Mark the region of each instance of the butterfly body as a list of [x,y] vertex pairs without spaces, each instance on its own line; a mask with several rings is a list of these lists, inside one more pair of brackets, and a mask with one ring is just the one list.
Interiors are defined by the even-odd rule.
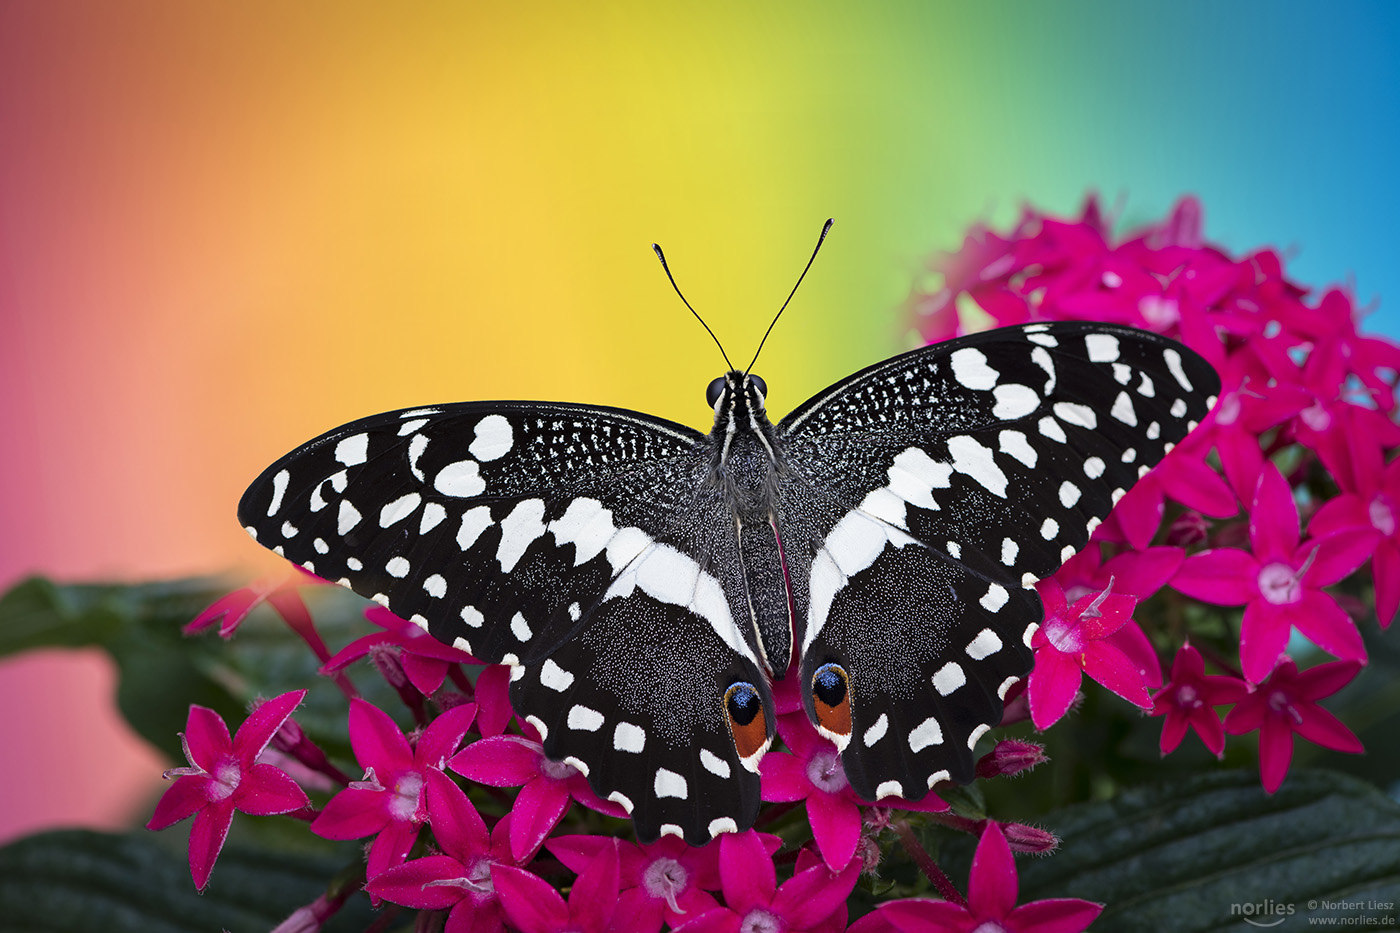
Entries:
[[1125,490],[1206,415],[1220,382],[1207,363],[1166,338],[1110,325],[1064,323],[1005,328],[898,356],[836,383],[775,424],[766,416],[766,387],[757,376],[732,371],[709,387],[715,420],[709,434],[626,410],[543,402],[477,402],[385,413],[337,428],[277,461],[244,494],[239,517],[257,540],[320,575],[349,587],[484,660],[512,665],[512,703],[543,737],[546,754],[584,770],[595,790],[629,810],[644,841],[671,832],[696,843],[752,825],[759,803],[758,764],[775,734],[771,683],[794,669],[807,716],[839,749],[850,786],[864,798],[921,798],[939,780],[970,781],[977,739],[1000,720],[1005,692],[1031,669],[1030,637],[1042,613],[1033,585],[1079,548]]

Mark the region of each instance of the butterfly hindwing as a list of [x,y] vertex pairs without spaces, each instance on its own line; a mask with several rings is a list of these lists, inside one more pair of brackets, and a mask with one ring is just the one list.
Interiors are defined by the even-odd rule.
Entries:
[[550,756],[580,765],[600,796],[620,795],[633,810],[640,835],[650,838],[665,830],[702,843],[725,816],[750,825],[758,809],[757,776],[741,762],[724,716],[724,691],[735,678],[753,684],[765,714],[758,727],[771,739],[773,710],[752,643],[734,622],[743,591],[732,528],[716,492],[702,481],[709,467],[702,434],[626,411],[544,403],[485,402],[392,412],[350,423],[305,445],[272,465],[244,494],[239,518],[258,541],[311,571],[377,601],[485,661],[513,664],[513,701],[541,729]]
[[[1206,361],[1170,340],[1129,328],[1074,322],[1000,329],[913,351],[845,379],[798,408],[779,424],[794,484],[824,491],[843,506],[832,525],[813,528],[789,521],[784,534],[815,543],[789,570],[806,574],[810,596],[803,620],[802,667],[809,716],[822,725],[809,680],[825,663],[841,664],[849,679],[850,723],[835,735],[857,792],[922,797],[931,778],[970,776],[973,759],[967,741],[999,722],[1006,687],[1030,670],[1029,635],[1040,616],[1040,602],[1028,588],[1078,550],[1120,497],[1209,411],[1220,383]],[[900,742],[897,754],[879,743]]]

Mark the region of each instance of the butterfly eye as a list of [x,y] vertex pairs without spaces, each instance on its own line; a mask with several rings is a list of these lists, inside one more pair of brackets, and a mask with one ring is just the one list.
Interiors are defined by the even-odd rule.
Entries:
[[817,669],[812,678],[812,691],[818,724],[825,732],[840,736],[849,736],[851,729],[850,694],[848,675],[842,667],[835,663],[827,663]]
[[706,392],[707,403],[712,407],[716,406],[726,385],[726,381],[725,377],[716,377],[709,385]]
[[759,376],[751,374],[749,377],[750,381],[757,390],[760,396],[760,400],[766,399],[768,392],[768,388],[765,381]]
[[766,720],[761,699],[755,687],[748,682],[738,682],[727,688],[724,697],[724,706],[734,744],[741,759],[747,759],[764,750],[768,738]]

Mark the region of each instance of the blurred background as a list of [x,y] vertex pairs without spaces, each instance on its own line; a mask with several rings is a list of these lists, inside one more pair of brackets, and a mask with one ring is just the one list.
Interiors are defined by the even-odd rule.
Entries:
[[[1400,335],[1396,153],[1400,137],[1400,5],[1031,3],[709,4],[690,10],[643,3],[465,4],[73,2],[0,4],[0,588],[36,572],[67,580],[138,580],[226,571],[241,579],[276,566],[239,530],[233,511],[244,486],[277,456],[335,424],[387,408],[477,398],[553,398],[629,406],[706,428],[703,389],[723,365],[708,338],[675,298],[648,246],[660,241],[682,287],[737,360],[746,360],[805,262],[824,218],[838,221],[824,251],[764,352],[761,367],[776,416],[839,377],[908,345],[905,301],[934,251],[955,248],[969,223],[1009,224],[1025,202],[1069,214],[1095,189],[1128,226],[1162,215],[1183,192],[1203,199],[1208,238],[1237,252],[1268,243],[1285,249],[1294,279],[1313,285],[1351,282],[1373,330]],[[0,840],[54,825],[118,828],[147,818],[166,763],[129,733],[112,707],[113,671],[101,653],[49,651],[0,662]]]

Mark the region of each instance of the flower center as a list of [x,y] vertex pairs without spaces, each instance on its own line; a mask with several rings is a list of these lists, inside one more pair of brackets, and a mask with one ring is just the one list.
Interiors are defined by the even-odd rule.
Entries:
[[1269,697],[1268,705],[1273,712],[1280,714],[1291,720],[1295,724],[1301,724],[1303,715],[1292,705],[1289,695],[1281,690],[1275,690]]
[[1186,708],[1196,708],[1202,705],[1197,689],[1193,685],[1186,684],[1177,688],[1176,695],[1176,700],[1179,707]]
[[544,776],[556,780],[566,780],[580,772],[573,766],[561,761],[555,761],[545,758],[541,758],[539,769]]
[[687,890],[689,873],[686,868],[673,858],[661,857],[650,863],[643,872],[642,886],[649,896],[665,900],[669,908],[676,913],[683,913],[677,902],[677,896]]
[[757,907],[748,912],[741,921],[739,927],[740,933],[782,933],[788,928],[784,920],[765,908]]
[[425,882],[423,887],[441,886],[461,889],[473,903],[479,905],[494,897],[495,893],[490,873],[492,859],[481,857],[473,861],[468,867],[464,867],[465,875],[453,878],[446,878]]
[[1046,638],[1055,649],[1066,654],[1077,654],[1083,651],[1084,641],[1079,632],[1077,626],[1071,624],[1061,617],[1057,616],[1052,619],[1047,619],[1044,630]]
[[418,771],[405,771],[396,781],[388,806],[389,815],[394,819],[401,821],[415,821],[419,811],[424,781],[423,777]]
[[1302,587],[1294,568],[1287,564],[1276,562],[1267,565],[1260,570],[1257,579],[1260,592],[1267,602],[1277,605],[1291,604],[1300,601],[1302,594]]
[[212,802],[224,800],[235,791],[241,780],[241,770],[236,760],[230,757],[219,762],[206,785],[205,795]]
[[1238,392],[1232,392],[1225,395],[1220,401],[1215,413],[1217,425],[1233,425],[1240,416],[1242,405],[1240,397]]
[[1299,417],[1308,427],[1316,431],[1325,431],[1331,426],[1332,417],[1325,406],[1320,402],[1316,402],[1299,413]]
[[1153,329],[1163,329],[1178,322],[1181,318],[1178,300],[1152,295],[1144,295],[1139,302],[1139,310],[1147,324]]
[[1395,503],[1386,495],[1382,493],[1376,495],[1372,500],[1368,509],[1369,518],[1372,525],[1384,535],[1389,536],[1395,533],[1397,525]]
[[807,764],[806,773],[812,784],[827,793],[838,793],[849,785],[839,755],[834,749],[824,749],[814,754]]
[[981,923],[971,933],[1010,933],[999,921],[993,920],[989,920]]

